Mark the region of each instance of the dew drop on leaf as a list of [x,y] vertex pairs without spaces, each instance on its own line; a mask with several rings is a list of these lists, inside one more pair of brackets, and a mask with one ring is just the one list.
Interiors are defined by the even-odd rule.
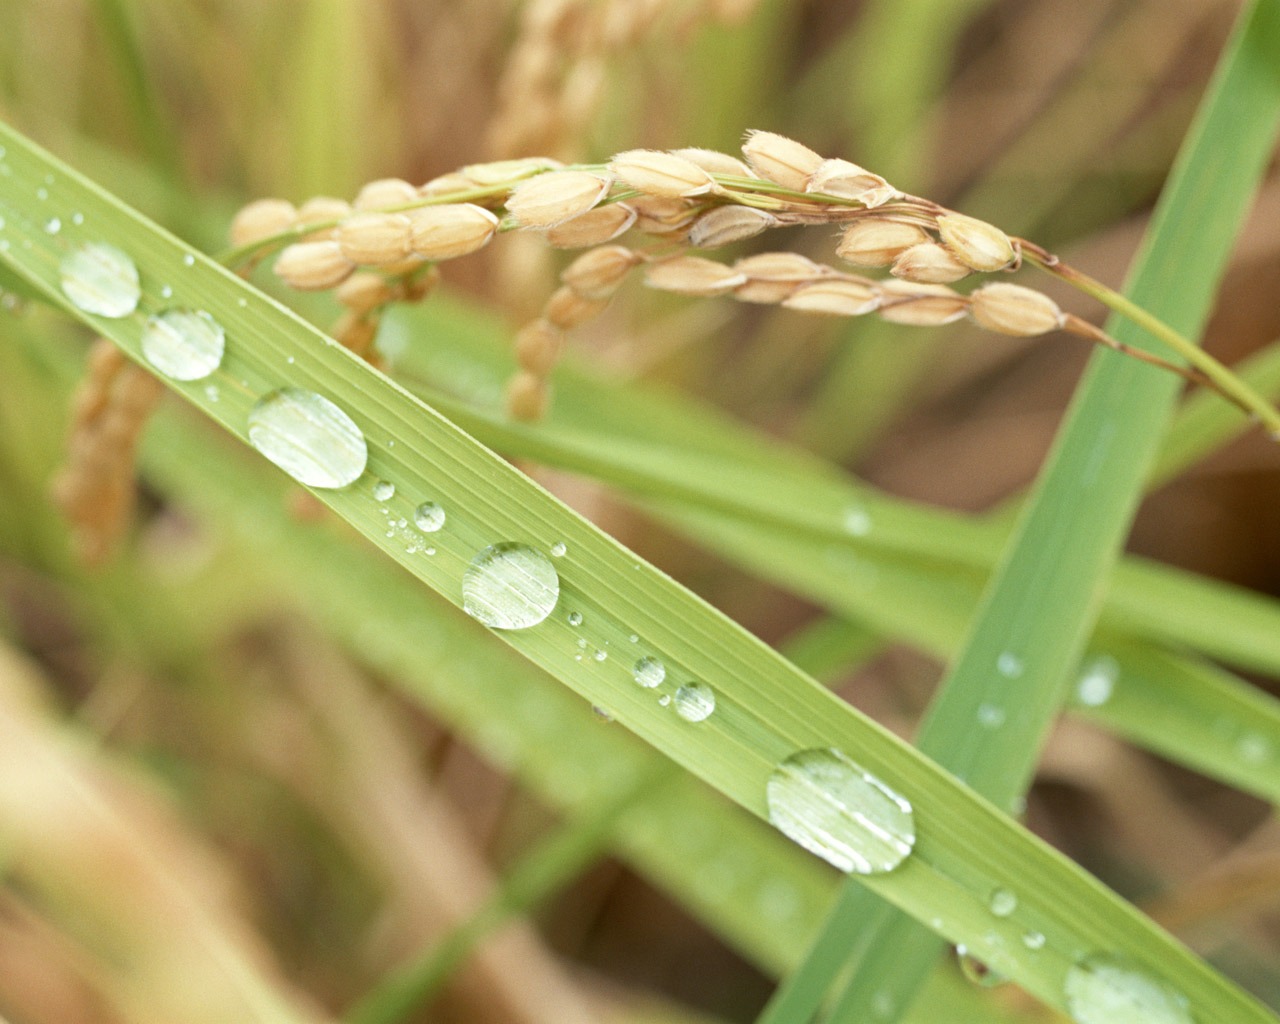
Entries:
[[1167,984],[1114,955],[1094,955],[1074,964],[1068,971],[1063,987],[1068,1011],[1077,1024],[1192,1024],[1193,1020],[1187,998]]
[[396,490],[395,485],[389,481],[381,480],[374,484],[372,491],[374,498],[378,501],[387,501],[394,497]]
[[715,710],[716,704],[715,694],[711,687],[703,683],[692,682],[678,688],[674,697],[675,710],[680,717],[689,722],[701,722],[709,718]]
[[142,352],[148,363],[170,379],[181,381],[193,381],[203,379],[215,371],[221,363],[225,348],[225,337],[223,329],[207,312],[182,309],[172,309],[149,318],[140,339]]
[[249,441],[258,451],[300,483],[317,488],[342,488],[354,482],[364,471],[367,459],[367,444],[361,431],[345,412],[321,395],[298,388],[284,388],[264,396],[251,409],[248,419]]
[[767,782],[766,797],[770,821],[790,839],[844,871],[865,875],[893,870],[910,854],[916,839],[911,803],[836,749],[806,749],[787,758],[776,767]]
[[633,667],[632,673],[636,683],[645,688],[655,688],[664,681],[666,674],[665,666],[662,661],[654,657],[645,657],[636,661]]
[[436,503],[428,501],[421,504],[416,508],[414,515],[414,522],[416,527],[424,533],[438,532],[444,525],[446,520],[445,509]]
[[549,559],[534,548],[513,541],[488,546],[472,559],[463,576],[462,589],[464,611],[490,628],[510,630],[529,628],[544,621],[554,609],[559,597],[559,578]]
[[65,256],[60,263],[61,288],[68,299],[80,310],[105,317],[116,318],[127,316],[136,309],[141,292],[137,268],[128,255],[113,246],[103,243],[87,243]]

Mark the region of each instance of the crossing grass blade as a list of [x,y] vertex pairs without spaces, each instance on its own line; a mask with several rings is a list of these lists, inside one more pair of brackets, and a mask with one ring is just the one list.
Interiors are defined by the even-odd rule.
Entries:
[[[237,437],[245,440],[247,413],[258,398],[286,384],[322,394],[350,414],[369,446],[368,471],[350,488],[317,492],[317,497],[376,548],[450,603],[459,604],[461,574],[476,551],[497,541],[516,540],[545,551],[562,542],[569,553],[559,561],[560,612],[534,629],[494,635],[591,703],[609,709],[620,723],[754,814],[766,815],[765,783],[780,761],[799,750],[833,747],[854,752],[859,764],[912,801],[918,834],[913,852],[898,870],[864,878],[865,884],[951,941],[982,948],[994,929],[985,901],[993,885],[1012,884],[1025,894],[1019,913],[994,925],[1012,951],[1028,927],[1050,937],[1043,950],[1013,953],[1002,969],[1050,1005],[1064,1006],[1064,979],[1081,950],[1121,951],[1136,963],[1176,979],[1203,1024],[1270,1020],[1266,1010],[1172,940],[1090,877],[900,741],[835,698],[747,633],[573,513],[452,424],[258,291],[187,248],[9,129],[0,130],[8,173],[0,198],[5,248],[0,258],[74,315],[139,360],[143,317],[173,303],[209,311],[227,330],[228,354],[210,380],[171,388]],[[140,311],[115,320],[92,316],[63,301],[58,265],[76,244],[104,240],[131,256],[144,284]],[[605,651],[641,650],[663,658],[671,681],[700,680],[717,692],[715,714],[698,724],[684,721],[634,684],[623,657],[578,662],[580,636]],[[407,513],[426,496],[449,508],[450,528],[440,532],[436,555],[412,554],[399,536],[386,537],[386,516]],[[373,484],[380,479],[396,484],[395,500],[374,499]],[[579,632],[563,616],[577,610],[590,625]],[[67,227],[47,231],[49,216],[58,216]]]

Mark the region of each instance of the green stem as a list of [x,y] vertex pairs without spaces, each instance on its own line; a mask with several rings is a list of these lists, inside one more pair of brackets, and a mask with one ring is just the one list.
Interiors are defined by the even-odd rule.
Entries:
[[1280,440],[1280,412],[1244,380],[1193,342],[1124,296],[1102,283],[1062,262],[1056,257],[1029,243],[1022,242],[1024,257],[1034,265],[1059,278],[1127,318],[1157,338],[1201,372],[1228,398],[1255,416],[1266,428],[1273,439]]

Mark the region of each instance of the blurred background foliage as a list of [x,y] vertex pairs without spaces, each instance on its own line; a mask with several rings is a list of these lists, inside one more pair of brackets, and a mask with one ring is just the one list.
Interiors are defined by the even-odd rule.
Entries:
[[[489,703],[479,724],[413,693],[469,685],[466,666],[500,687],[532,670],[484,650],[484,640],[443,606],[419,628],[450,637],[451,658],[406,683],[351,606],[320,613],[289,586],[300,553],[274,554],[263,527],[231,509],[191,508],[160,478],[144,477],[138,531],[113,565],[92,575],[76,565],[45,490],[59,460],[81,331],[39,309],[0,314],[0,868],[19,850],[0,893],[0,1012],[26,1022],[338,1019],[409,955],[473,913],[502,874],[554,829],[560,810],[523,785],[520,709]],[[418,183],[470,162],[535,153],[591,162],[633,146],[735,148],[745,128],[773,129],[880,172],[896,184],[1058,249],[1095,277],[1118,284],[1239,4],[1229,0],[880,0],[277,0],[7,0],[0,8],[0,116],[198,247],[217,253],[236,208],[256,196],[352,195],[365,180],[392,175]],[[574,362],[597,376],[669,385],[843,465],[892,493],[974,513],[995,507],[1034,476],[1088,353],[1069,339],[1000,339],[960,325],[926,333],[882,323],[815,320],[764,307],[681,300],[631,289],[572,340]],[[647,877],[610,853],[606,805],[532,920],[500,930],[412,1021],[751,1020],[786,958],[732,934],[695,897],[700,877]],[[1028,825],[1132,898],[1143,900],[1235,977],[1278,1004],[1280,838],[1262,803],[1135,751],[1076,722],[1054,735],[1027,808]],[[532,469],[549,488],[771,643],[786,643],[862,710],[909,736],[941,667],[905,645],[829,652],[813,607],[681,541],[586,478]],[[1276,450],[1255,434],[1230,445],[1147,499],[1131,539],[1133,551],[1269,593],[1280,593]],[[1229,364],[1280,335],[1280,174],[1271,173],[1242,239],[1207,338]],[[496,315],[515,328],[549,292],[561,257],[519,236],[445,268],[451,314],[483,331]],[[1270,888],[1209,894],[1210,910],[1194,912],[1205,866],[1226,855],[1272,863]],[[952,988],[939,979],[954,1019],[1036,1014],[1015,992]],[[288,299],[321,324],[333,321],[331,299]],[[606,727],[582,707],[564,743]],[[1048,288],[1068,310],[1094,316],[1088,301]],[[289,498],[258,468],[268,502],[283,509]],[[790,245],[817,253],[826,240],[796,234]]]

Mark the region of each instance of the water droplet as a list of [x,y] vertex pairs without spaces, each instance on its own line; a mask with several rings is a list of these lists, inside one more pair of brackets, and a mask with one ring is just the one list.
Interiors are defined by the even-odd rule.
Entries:
[[367,446],[362,432],[345,412],[329,400],[316,393],[296,388],[284,388],[271,393],[258,400],[249,413],[248,428],[250,442],[258,451],[300,483],[317,488],[342,488],[354,482],[364,471],[367,459]]
[[166,284],[161,287],[159,294],[162,298],[167,299],[172,297],[173,291],[171,285]]
[[1003,707],[988,703],[982,703],[977,710],[977,720],[984,728],[999,728],[1006,721],[1006,713]]
[[567,555],[567,545],[563,542],[556,542],[550,549],[551,555],[558,558]]
[[206,399],[211,402],[218,402],[220,399],[220,390],[215,384],[210,384],[205,387],[204,392]]
[[484,548],[472,559],[465,572],[462,583],[464,610],[474,618],[492,628],[510,630],[528,628],[542,622],[555,609],[559,596],[559,578],[548,558],[540,552],[524,544],[505,542]]
[[104,243],[87,243],[64,257],[60,264],[61,286],[65,295],[76,307],[86,312],[112,318],[126,317],[136,309],[141,294],[138,272],[134,263],[123,251]]
[[182,261],[184,265],[190,267],[194,265],[195,259],[193,255],[189,253],[183,255]]
[[1192,1024],[1193,1020],[1186,997],[1162,981],[1134,967],[1118,956],[1100,955],[1087,958],[1069,969],[1063,986],[1068,1012],[1078,1024]]
[[598,663],[607,660],[608,654],[602,649],[597,649],[593,656]]
[[416,508],[414,515],[414,522],[416,527],[423,532],[428,533],[440,531],[446,520],[445,510],[438,504],[429,501],[421,504]]
[[664,707],[668,706],[671,702],[671,695],[664,694],[658,698],[658,702],[660,706]]
[[1236,745],[1237,752],[1244,761],[1254,764],[1258,764],[1266,761],[1270,753],[1270,744],[1264,736],[1254,731],[1241,736]]
[[1111,697],[1120,672],[1120,666],[1113,657],[1102,655],[1091,660],[1086,666],[1077,684],[1076,695],[1079,702],[1086,707],[1097,707],[1106,703]]
[[[588,645],[586,638],[580,637],[577,641],[578,648],[585,650]],[[578,623],[574,623],[571,621],[570,625],[580,624],[581,618],[579,617]],[[570,619],[572,620],[572,616],[577,613],[571,613]]]
[[860,506],[852,506],[845,510],[842,521],[845,530],[851,535],[861,537],[869,534],[872,527],[872,521],[868,512]]
[[767,782],[766,796],[770,821],[792,840],[846,872],[869,874],[892,870],[911,853],[915,840],[912,804],[836,749],[811,749],[795,753],[777,766]]
[[638,634],[632,633],[629,637],[629,642],[634,643],[638,643],[639,639]]
[[436,548],[432,546],[425,547],[425,554],[429,556],[434,556],[436,553]]
[[84,217],[82,213],[77,211],[72,214],[71,220],[73,225],[80,226],[84,223]]
[[141,349],[148,362],[167,377],[180,381],[192,381],[202,379],[215,371],[222,361],[225,345],[224,329],[206,312],[174,309],[149,318],[141,336]]
[[1000,674],[1008,678],[1018,678],[1023,674],[1024,668],[1022,660],[1014,653],[1007,651],[1000,654],[997,659],[997,669]]
[[239,308],[247,308],[247,300],[242,297],[237,299],[237,304]]
[[43,187],[39,187],[36,192],[37,198],[43,201],[49,199],[49,193],[47,189]]
[[599,719],[606,723],[614,722],[614,716],[606,709],[597,705],[592,705],[592,713]]
[[396,491],[395,485],[389,481],[381,480],[373,485],[372,494],[376,501],[388,501],[395,495]]
[[1024,945],[1028,950],[1037,951],[1043,948],[1046,942],[1046,938],[1042,933],[1035,931],[1029,931],[1023,934],[1022,939]]
[[655,688],[664,681],[666,674],[665,666],[659,659],[652,657],[644,657],[635,662],[632,673],[636,683],[645,688]]
[[1004,983],[1007,979],[1002,975],[994,970],[987,964],[970,953],[964,945],[956,945],[956,951],[958,964],[962,973],[967,980],[982,987],[994,987]]
[[890,1020],[894,1018],[897,1012],[897,1003],[891,992],[883,989],[875,992],[872,997],[870,1007],[873,1016],[880,1020]]
[[45,222],[44,229],[49,235],[56,235],[61,231],[62,225],[60,218],[56,217],[51,217]]
[[996,917],[1004,918],[1010,916],[1016,909],[1018,905],[1018,899],[1015,893],[1005,888],[995,888],[990,895],[988,904],[991,911]]
[[674,699],[674,705],[678,716],[690,722],[700,722],[705,720],[715,711],[716,703],[715,694],[711,687],[703,683],[691,682],[677,689]]
[[[581,625],[583,621],[583,617],[581,613],[577,611],[571,611],[566,616],[568,623],[572,626],[576,627]],[[585,646],[585,639],[580,642]]]

